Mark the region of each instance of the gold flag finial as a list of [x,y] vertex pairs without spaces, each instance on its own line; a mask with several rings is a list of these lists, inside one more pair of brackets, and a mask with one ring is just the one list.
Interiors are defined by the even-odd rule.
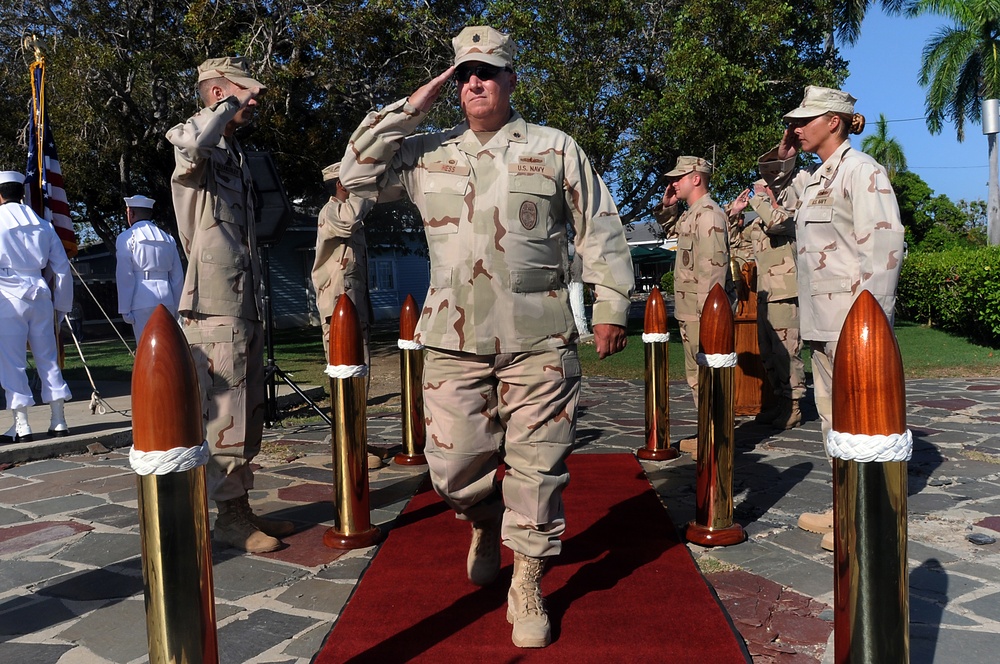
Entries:
[[35,34],[24,36],[22,43],[24,50],[32,50],[36,61],[41,61],[44,57],[44,53],[41,41]]

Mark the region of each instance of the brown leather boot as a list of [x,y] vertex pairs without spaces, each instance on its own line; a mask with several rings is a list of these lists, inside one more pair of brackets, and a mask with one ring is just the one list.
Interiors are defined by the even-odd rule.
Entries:
[[771,423],[772,427],[779,430],[786,430],[794,428],[800,425],[802,421],[802,416],[797,399],[786,398],[782,398],[782,407],[779,413]]
[[274,551],[281,547],[281,541],[261,531],[251,520],[252,512],[249,507],[248,498],[245,494],[241,497],[225,501],[217,501],[218,510],[219,514],[215,522],[214,539],[218,542],[249,553],[262,553]]
[[265,534],[277,538],[281,538],[292,534],[295,530],[295,526],[291,521],[283,520],[270,519],[256,515],[248,505],[248,519],[256,528]]
[[467,560],[467,572],[469,580],[474,584],[480,586],[487,586],[495,580],[499,572],[501,564],[501,516],[490,520],[474,522],[472,526],[472,538]]
[[515,552],[513,576],[508,598],[507,621],[513,625],[512,638],[514,645],[523,648],[543,648],[551,643],[551,628],[549,619],[545,609],[540,584],[545,564],[545,558],[534,558]]

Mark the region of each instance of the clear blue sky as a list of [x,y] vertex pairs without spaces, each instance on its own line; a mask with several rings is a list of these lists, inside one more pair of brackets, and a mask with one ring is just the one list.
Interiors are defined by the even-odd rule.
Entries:
[[856,111],[865,115],[867,126],[863,134],[851,137],[852,146],[859,148],[864,137],[873,132],[880,113],[889,120],[889,135],[900,141],[910,170],[916,173],[938,194],[945,194],[953,201],[987,199],[989,170],[987,139],[978,123],[965,125],[965,142],[957,142],[955,126],[946,122],[940,134],[931,136],[924,120],[926,91],[918,82],[922,49],[934,32],[948,24],[947,19],[935,16],[917,17],[887,16],[878,5],[871,7],[862,26],[861,37],[856,45],[841,47],[842,56],[849,61],[850,75],[842,88],[857,98]]

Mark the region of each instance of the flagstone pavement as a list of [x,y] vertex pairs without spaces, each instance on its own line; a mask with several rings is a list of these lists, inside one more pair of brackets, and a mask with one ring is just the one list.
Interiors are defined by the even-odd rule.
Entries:
[[[0,661],[63,664],[148,661],[135,478],[127,460],[128,415],[110,413],[110,421],[67,438],[0,447]],[[914,435],[914,456],[908,466],[910,649],[912,663],[992,664],[1000,651],[1000,413],[1000,379],[941,379],[907,381],[908,424]],[[826,509],[832,500],[831,471],[821,447],[815,410],[808,411],[805,426],[776,434],[741,417],[736,422],[735,519],[750,535],[745,543],[712,549],[688,545],[757,663],[832,662],[833,555],[819,548],[820,537],[796,529],[798,513]],[[329,428],[270,428],[252,499],[257,511],[293,520],[299,527],[281,551],[264,555],[237,555],[231,550],[213,550],[215,597],[221,662],[307,662],[315,655],[378,547],[339,553],[322,545],[322,535],[334,522]],[[576,453],[632,453],[644,443],[644,395],[642,383],[589,377],[584,383]],[[425,476],[425,467],[389,464],[370,473],[371,520],[386,532]],[[694,518],[695,464],[687,454],[673,461],[642,463],[677,527]],[[389,458],[400,447],[400,417],[393,414],[372,414],[367,421],[369,445]],[[671,384],[671,438],[675,441],[696,432],[695,411],[687,388]],[[636,607],[635,615],[649,630],[684,609],[681,597],[657,606]],[[87,402],[71,403],[70,422],[88,421]],[[128,396],[109,397],[109,403],[125,411]],[[31,417],[44,419],[47,410],[36,406]],[[464,561],[455,560],[456,573],[463,573]]]

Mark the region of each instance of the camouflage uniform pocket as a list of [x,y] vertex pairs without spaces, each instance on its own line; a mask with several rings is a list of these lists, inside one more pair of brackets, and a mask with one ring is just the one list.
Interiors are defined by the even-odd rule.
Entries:
[[199,286],[199,298],[207,300],[217,300],[229,302],[241,302],[244,286],[244,281],[249,270],[247,257],[242,253],[233,251],[224,247],[202,249],[198,267],[200,273]]
[[508,231],[532,237],[544,238],[548,237],[551,199],[556,193],[555,182],[545,177],[537,175],[526,176],[522,175],[510,175],[509,180],[508,209],[509,220]]
[[458,232],[459,224],[462,214],[469,177],[465,175],[432,172],[426,175],[423,185],[423,192],[425,203],[423,211],[425,231],[429,235],[453,234]]

